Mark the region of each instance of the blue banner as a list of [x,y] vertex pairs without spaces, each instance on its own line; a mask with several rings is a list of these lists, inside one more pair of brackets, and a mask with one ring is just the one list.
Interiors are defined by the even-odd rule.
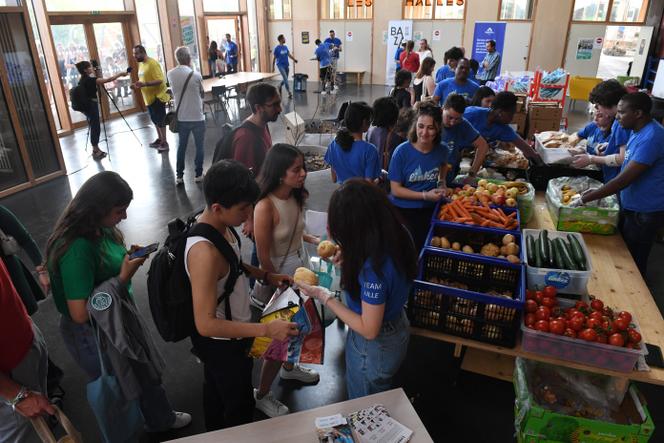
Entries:
[[481,64],[487,52],[486,49],[486,43],[490,40],[494,40],[496,43],[496,51],[501,54],[501,60],[499,66],[498,73],[500,73],[503,58],[503,52],[505,37],[506,22],[476,22],[474,31],[472,53],[472,57]]

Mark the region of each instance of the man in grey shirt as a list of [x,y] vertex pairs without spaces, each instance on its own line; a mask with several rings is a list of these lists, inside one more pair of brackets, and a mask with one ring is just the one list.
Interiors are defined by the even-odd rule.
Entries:
[[497,77],[502,55],[496,51],[496,44],[495,40],[489,40],[486,44],[487,53],[484,58],[481,64],[481,69],[476,77],[482,86],[489,81],[493,81]]
[[[178,66],[167,73],[168,81],[172,90],[177,111],[179,145],[178,143],[176,170],[176,185],[182,185],[184,181],[184,168],[185,156],[190,133],[193,133],[196,148],[195,163],[195,174],[194,183],[202,182],[203,178],[204,145],[205,131],[205,119],[203,111],[203,100],[204,92],[202,84],[202,78],[199,72],[195,72],[191,66],[191,55],[188,47],[184,46],[176,48],[175,55]],[[185,84],[190,74],[191,76],[185,90]]]

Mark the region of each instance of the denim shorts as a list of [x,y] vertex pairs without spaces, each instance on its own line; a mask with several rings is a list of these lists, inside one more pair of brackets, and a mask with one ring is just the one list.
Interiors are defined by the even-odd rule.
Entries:
[[401,316],[395,320],[384,322],[378,336],[372,340],[368,340],[354,330],[349,330],[346,341],[345,355],[346,361],[346,378],[348,395],[349,399],[356,398],[392,389],[392,379],[399,369],[406,355],[410,336],[408,318],[403,310]]
[[162,101],[157,98],[152,104],[148,105],[148,110],[151,120],[156,126],[161,127],[165,127],[165,120],[166,114],[165,105]]

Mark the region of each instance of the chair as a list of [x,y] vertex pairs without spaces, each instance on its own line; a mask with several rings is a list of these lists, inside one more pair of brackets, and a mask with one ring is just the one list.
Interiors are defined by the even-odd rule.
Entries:
[[573,76],[570,80],[569,89],[570,107],[572,110],[576,100],[583,100],[587,101],[590,91],[598,84],[602,82],[602,79],[593,77],[589,77]]
[[211,91],[212,99],[207,100],[203,103],[208,106],[215,122],[216,122],[216,114],[220,109],[225,115],[227,120],[231,119],[230,118],[226,109],[227,103],[227,94],[228,90],[227,87],[222,85],[223,86],[212,86]]

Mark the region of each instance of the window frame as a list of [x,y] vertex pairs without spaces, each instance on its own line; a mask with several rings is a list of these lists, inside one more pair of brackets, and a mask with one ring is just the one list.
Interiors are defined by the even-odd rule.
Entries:
[[[319,0],[319,20],[330,21],[340,21],[344,20],[355,21],[373,21],[374,17],[373,10],[376,0],[353,0],[351,1],[356,2],[361,1],[365,3],[369,1],[372,3],[369,5],[364,5],[364,8],[371,8],[371,17],[363,17],[359,18],[353,17],[347,17],[347,10],[352,7],[357,9],[357,6],[349,6],[348,4],[349,0]],[[335,1],[339,1],[343,3],[342,9],[341,9],[343,17],[333,18],[325,18],[322,13],[325,9],[326,3],[334,2]]]
[[[436,12],[439,2],[442,3],[447,0],[431,0],[432,4],[431,6],[432,10],[432,14],[431,18],[410,18],[406,17],[405,9],[407,0],[402,0],[402,20],[424,21],[431,20],[443,21],[456,22],[461,21],[465,22],[466,18],[467,8],[467,0],[464,0],[464,4],[463,15],[461,18],[436,18]],[[442,7],[446,5],[440,5]]]
[[[266,4],[267,10],[267,18],[268,22],[280,22],[289,21],[289,22],[293,20],[292,9],[292,0],[289,1],[290,9],[289,14],[290,18],[285,18],[277,19],[270,17],[270,10],[269,5],[270,1],[274,2],[274,0],[267,0]],[[282,15],[283,13],[283,8],[282,10]]]
[[604,24],[613,26],[614,25],[621,25],[630,26],[645,25],[647,17],[648,10],[651,4],[651,0],[643,0],[642,6],[643,16],[643,20],[641,21],[626,22],[622,21],[611,21],[611,15],[613,8],[614,0],[609,0],[606,17],[604,20],[591,21],[585,20],[574,20],[574,7],[576,4],[576,0],[574,0],[570,16],[570,24]]
[[503,22],[534,22],[534,17],[536,14],[538,0],[528,0],[531,5],[531,13],[529,18],[523,19],[511,19],[501,18],[501,14],[502,6],[504,0],[500,0],[497,15],[497,20]]

